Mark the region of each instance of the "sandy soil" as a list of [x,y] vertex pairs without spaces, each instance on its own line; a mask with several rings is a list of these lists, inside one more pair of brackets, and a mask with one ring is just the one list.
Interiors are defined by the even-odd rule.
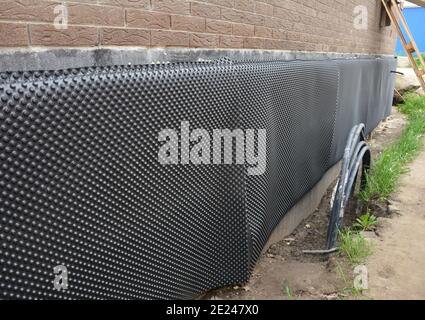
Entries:
[[[315,256],[303,254],[303,250],[323,249],[325,245],[325,240],[329,218],[329,204],[333,187],[331,186],[316,212],[299,226],[294,232],[283,241],[272,246],[259,260],[249,283],[244,287],[229,288],[211,292],[202,298],[207,299],[229,299],[233,300],[244,299],[248,300],[263,299],[277,300],[298,299],[332,299],[350,298],[350,294],[344,296],[344,289],[348,284],[342,279],[340,269],[347,277],[352,277],[352,267],[339,256]],[[383,148],[399,137],[406,122],[404,116],[394,110],[393,114],[375,130],[369,142],[375,157],[381,152]],[[379,265],[379,256],[376,265],[377,272],[371,274],[373,278],[377,274],[392,276],[396,274],[393,262],[388,261],[388,268],[382,269]],[[372,282],[374,286],[374,294],[379,292],[380,285],[385,288],[385,284]],[[355,217],[348,216],[345,223],[350,223]],[[390,258],[392,254],[382,251],[383,256]],[[419,246],[421,237],[416,235],[415,240]],[[400,247],[399,256],[405,249]],[[389,214],[385,211],[381,216]],[[287,289],[291,290],[289,296]],[[422,281],[422,289],[425,287]],[[425,177],[422,182],[425,184]],[[373,265],[371,261],[371,271]]]
[[[249,284],[242,288],[230,288],[211,293],[207,298],[211,299],[240,300],[286,300],[290,298],[297,299],[338,299],[338,294],[345,286],[344,280],[337,276],[336,263],[337,259],[324,256],[313,256],[303,254],[303,250],[321,249],[325,247],[329,203],[332,192],[330,187],[320,206],[312,216],[301,224],[294,233],[285,240],[272,246],[260,259],[254,271]],[[292,293],[288,297],[287,288]]]
[[379,234],[379,238],[373,255],[368,262],[370,291],[368,296],[374,299],[406,299],[410,300],[425,299],[425,153],[424,151],[410,167],[410,172],[403,176],[399,185],[399,189],[394,195],[391,202],[392,208],[398,212],[397,216],[392,219],[381,219],[383,227]]

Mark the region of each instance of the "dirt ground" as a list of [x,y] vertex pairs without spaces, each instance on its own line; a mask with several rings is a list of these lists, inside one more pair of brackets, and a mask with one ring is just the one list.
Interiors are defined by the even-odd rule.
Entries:
[[[338,254],[327,256],[305,255],[302,250],[309,250],[324,249],[329,218],[330,202],[333,186],[331,186],[316,211],[289,236],[283,241],[272,246],[259,260],[249,283],[244,287],[238,287],[223,289],[207,294],[203,299],[234,300],[281,300],[296,299],[321,300],[348,299],[353,298],[344,289],[353,284],[346,281],[352,277],[352,267]],[[394,260],[405,254],[409,250],[402,245],[403,241],[403,232],[400,228],[399,233],[395,238],[391,238],[391,231],[382,231],[383,239],[393,239],[389,241],[399,242],[399,251],[392,251],[391,245],[384,245],[370,262],[371,277],[377,277],[375,281],[370,281],[373,288],[370,297],[374,298],[391,292],[383,290],[389,286],[388,282],[397,279],[404,280],[403,275],[395,270]],[[374,131],[369,142],[373,153],[375,157],[389,144],[399,137],[406,122],[404,116],[394,109],[393,114]],[[422,250],[425,260],[425,248],[419,248],[421,236],[415,234],[417,245],[411,247],[413,256],[415,251]],[[381,217],[388,224],[392,224],[387,210],[383,210]],[[380,255],[387,258],[387,264],[380,265]],[[350,223],[356,218],[352,216],[346,219],[345,223]],[[411,199],[410,203],[419,205],[419,199]],[[418,291],[420,285],[425,288],[424,278],[418,283]],[[425,224],[424,210],[422,211],[423,223]],[[422,181],[425,190],[425,176]],[[417,233],[425,229],[418,228]],[[405,224],[409,224],[413,221],[406,221]],[[415,211],[415,206],[410,209]],[[411,281],[416,281],[412,276]],[[423,260],[421,266],[425,265]]]
[[369,280],[370,291],[367,295],[373,299],[386,300],[400,299],[415,300],[425,300],[425,247],[424,243],[425,227],[425,151],[420,156],[409,166],[410,171],[401,178],[398,191],[392,196],[391,203],[394,211],[398,213],[393,219],[385,219],[384,226],[379,235],[379,239],[373,254],[368,260]]

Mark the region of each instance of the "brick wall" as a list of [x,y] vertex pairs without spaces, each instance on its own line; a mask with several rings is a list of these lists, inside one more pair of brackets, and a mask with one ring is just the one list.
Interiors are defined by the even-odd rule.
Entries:
[[[0,47],[7,47],[86,47],[121,46],[166,47],[221,48],[236,48],[364,53],[383,53],[388,54],[394,52],[394,39],[390,27],[380,28],[381,5],[379,0],[212,0],[82,0],[64,1],[42,0],[0,0]],[[356,5],[367,5],[369,15],[367,31],[357,30],[353,27],[353,10]],[[63,30],[56,29],[53,23],[58,15],[54,8],[62,3],[66,4],[68,15],[68,28]]]

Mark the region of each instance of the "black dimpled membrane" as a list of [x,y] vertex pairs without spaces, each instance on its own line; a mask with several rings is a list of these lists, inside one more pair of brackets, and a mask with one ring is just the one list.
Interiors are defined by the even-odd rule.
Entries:
[[[367,113],[363,120],[371,129],[388,113],[390,105],[389,95],[394,85],[390,70],[394,64],[393,59],[345,61],[243,62],[222,61],[199,63],[102,67],[57,71],[0,73],[0,299],[188,299],[211,289],[246,282],[270,234],[289,209],[318,182],[325,172],[342,157],[341,152],[353,120],[345,115]],[[267,129],[267,170],[263,176],[248,176],[246,165],[190,165],[162,166],[158,160],[158,132],[168,128],[179,130],[181,121],[189,121],[192,129]],[[64,264],[68,270],[69,289],[55,291],[53,267]],[[371,82],[379,92],[362,92],[362,80]],[[358,96],[369,95],[366,106]]]
[[330,166],[330,154],[336,110],[336,101],[338,86],[338,70],[335,63],[310,61],[289,63],[275,62],[251,64],[243,63],[236,65],[244,86],[243,93],[243,115],[244,128],[267,128],[267,172],[261,176],[252,176],[247,179],[246,190],[246,210],[252,246],[250,265],[254,265],[271,233],[288,210],[308,191],[317,183]]

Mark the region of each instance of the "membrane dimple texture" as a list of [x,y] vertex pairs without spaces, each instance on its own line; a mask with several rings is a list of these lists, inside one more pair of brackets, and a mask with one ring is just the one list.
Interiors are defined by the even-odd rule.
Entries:
[[[341,158],[340,154],[353,121],[365,122],[369,131],[388,113],[391,105],[388,96],[393,87],[393,77],[388,76],[394,61],[382,59],[353,61],[237,62],[222,60],[216,62],[114,67],[102,67],[55,71],[0,73],[0,299],[184,299],[193,297],[211,289],[246,282],[271,233],[292,206],[316,184],[327,170]],[[158,134],[165,129],[180,130],[181,121],[188,121],[192,129],[244,129],[267,129],[267,170],[262,176],[248,176],[247,165],[162,165],[158,160]],[[55,291],[53,268],[59,265],[67,266],[69,286],[67,290]],[[371,82],[379,93],[364,92],[362,82]]]

